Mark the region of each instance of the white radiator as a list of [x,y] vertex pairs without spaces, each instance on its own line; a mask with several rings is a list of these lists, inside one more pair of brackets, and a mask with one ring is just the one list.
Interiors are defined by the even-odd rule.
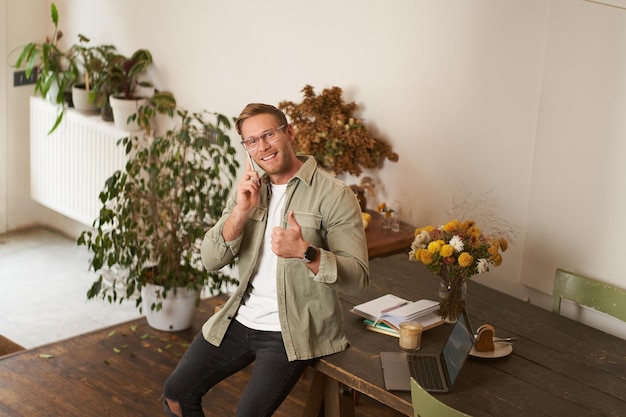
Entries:
[[31,197],[39,203],[57,212],[88,226],[92,225],[98,214],[101,205],[98,196],[104,185],[106,179],[119,169],[123,169],[125,164],[125,153],[123,147],[115,145],[119,138],[125,137],[129,133],[117,129],[110,123],[103,121],[99,115],[86,115],[69,108],[61,123],[53,133],[48,135],[57,117],[57,106],[36,97],[30,97],[30,149]]

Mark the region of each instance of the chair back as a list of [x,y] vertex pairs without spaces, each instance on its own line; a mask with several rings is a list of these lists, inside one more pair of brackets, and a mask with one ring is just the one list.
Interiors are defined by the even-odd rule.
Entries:
[[469,415],[454,409],[441,402],[421,387],[414,378],[411,378],[411,394],[414,413],[414,417],[471,417]]
[[586,277],[569,272],[558,268],[555,273],[553,295],[553,312],[560,313],[561,299],[563,298],[608,314],[621,320],[626,322],[626,290]]

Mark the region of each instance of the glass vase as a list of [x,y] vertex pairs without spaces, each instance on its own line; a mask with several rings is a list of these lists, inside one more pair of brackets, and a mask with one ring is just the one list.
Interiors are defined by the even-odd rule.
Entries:
[[438,293],[440,303],[439,314],[445,322],[451,323],[455,323],[465,306],[465,302],[467,291],[467,285],[466,280],[460,277],[454,277],[450,279],[441,278]]
[[383,212],[382,215],[382,228],[385,229],[390,229],[391,227],[391,213],[389,212]]

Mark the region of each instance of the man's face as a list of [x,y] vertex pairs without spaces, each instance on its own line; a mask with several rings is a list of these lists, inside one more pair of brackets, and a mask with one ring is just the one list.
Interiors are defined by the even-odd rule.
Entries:
[[[295,157],[292,146],[292,142],[294,138],[293,128],[288,125],[281,129],[276,130],[271,140],[261,139],[258,140],[258,148],[250,153],[255,161],[272,179],[273,183],[278,183],[277,179],[284,175],[288,175],[287,182],[295,173],[293,165]],[[241,130],[241,136],[245,140],[251,137],[256,137],[258,138],[267,132],[275,129],[280,126],[279,122],[273,115],[267,114],[262,114],[248,118],[242,123]]]

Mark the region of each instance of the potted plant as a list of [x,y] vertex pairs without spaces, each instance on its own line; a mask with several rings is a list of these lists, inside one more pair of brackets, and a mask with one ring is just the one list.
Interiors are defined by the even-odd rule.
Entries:
[[105,70],[108,60],[115,55],[115,46],[109,45],[88,46],[89,38],[83,35],[79,34],[79,43],[75,44],[71,49],[73,58],[75,59],[78,72],[77,82],[72,87],[72,97],[75,109],[83,111],[95,111],[104,107],[108,101],[108,97],[104,98],[94,88],[101,80],[106,75]]
[[151,53],[145,49],[138,49],[129,57],[119,54],[109,57],[105,70],[105,74],[102,78],[102,82],[96,84],[97,91],[104,93],[109,93],[109,100],[113,113],[113,120],[118,128],[129,131],[135,131],[140,129],[141,127],[135,123],[128,123],[129,116],[136,113],[141,106],[147,104],[148,98],[138,95],[135,89],[139,86],[146,87],[151,87],[152,83],[145,81],[140,81],[139,76],[145,72],[149,65],[153,62]]
[[34,91],[51,102],[59,105],[59,110],[54,124],[49,133],[53,132],[61,122],[66,109],[69,104],[66,98],[70,93],[71,86],[75,83],[78,73],[76,65],[69,51],[64,51],[60,48],[59,43],[63,36],[62,31],[58,29],[59,15],[55,4],[51,2],[51,18],[54,28],[52,36],[46,38],[43,43],[31,42],[24,46],[15,64],[16,68],[24,68],[26,76],[30,77],[35,71],[37,78]]
[[278,107],[287,114],[296,128],[296,137],[294,144],[298,152],[307,154],[314,155],[319,165],[338,174],[346,172],[356,176],[360,175],[363,168],[377,168],[385,158],[395,163],[399,157],[386,142],[374,136],[366,125],[355,115],[359,108],[355,103],[345,103],[342,97],[342,90],[338,86],[323,90],[320,95],[316,95],[312,86],[306,85],[303,90],[304,98],[300,104],[287,101],[280,102]]
[[[177,300],[179,295],[191,291],[196,305],[199,300],[199,291],[208,286],[211,293],[218,293],[224,284],[236,281],[223,271],[205,271],[200,261],[200,246],[205,233],[217,221],[223,210],[239,166],[227,132],[231,126],[229,119],[223,114],[203,112],[192,113],[177,107],[171,93],[163,92],[153,95],[148,105],[140,107],[137,118],[143,127],[147,127],[146,121],[155,113],[166,113],[177,123],[161,135],[144,140],[142,135],[130,135],[120,140],[120,145],[125,147],[128,159],[125,170],[115,172],[106,182],[100,197],[102,207],[92,229],[84,231],[76,243],[86,246],[92,255],[89,267],[99,274],[87,293],[88,298],[100,297],[113,303],[136,298],[136,305],[140,311],[147,311],[149,325],[162,330],[180,330],[190,325],[192,317],[188,314],[188,323],[174,325],[168,322],[164,325],[150,321],[151,313],[169,310],[168,302]],[[154,297],[153,301],[146,302],[147,297]]]

